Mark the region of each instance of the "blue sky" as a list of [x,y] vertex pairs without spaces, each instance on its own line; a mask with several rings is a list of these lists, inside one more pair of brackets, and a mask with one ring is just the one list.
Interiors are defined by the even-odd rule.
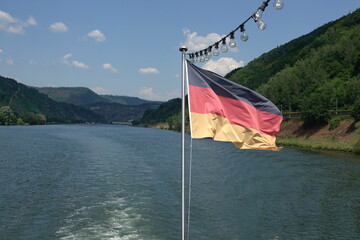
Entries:
[[[0,7],[0,75],[13,78],[27,85],[39,87],[73,87],[80,86],[87,87],[101,94],[135,96],[151,100],[166,100],[180,96],[181,55],[178,49],[180,45],[185,44],[193,51],[200,50],[206,45],[218,40],[235,28],[254,12],[261,4],[262,0],[226,0],[220,1],[206,0],[185,0],[181,1],[159,0],[63,0],[59,1],[37,0],[2,0]],[[235,33],[237,48],[213,58],[207,63],[198,65],[219,73],[224,74],[236,67],[242,66],[266,52],[293,39],[305,34],[326,23],[337,19],[355,10],[360,7],[360,0],[310,0],[296,1],[284,0],[285,5],[283,9],[278,11],[272,7],[272,1],[264,13],[262,19],[267,25],[266,30],[260,31],[252,20],[245,25],[249,38],[248,42],[239,42],[239,32]]]

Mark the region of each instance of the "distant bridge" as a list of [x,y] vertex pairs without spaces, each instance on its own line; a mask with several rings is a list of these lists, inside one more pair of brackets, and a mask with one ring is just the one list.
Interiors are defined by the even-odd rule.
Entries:
[[133,124],[130,122],[113,122],[110,124],[119,125],[126,125],[130,126]]

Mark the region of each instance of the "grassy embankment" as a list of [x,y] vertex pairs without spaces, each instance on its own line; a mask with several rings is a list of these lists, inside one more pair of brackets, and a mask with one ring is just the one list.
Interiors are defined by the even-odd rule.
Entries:
[[360,124],[350,119],[345,119],[340,122],[338,126],[334,127],[328,125],[320,127],[314,127],[310,129],[304,129],[300,120],[292,120],[284,121],[281,126],[281,130],[278,135],[277,140],[277,144],[280,146],[294,146],[309,149],[316,149],[342,151],[356,153],[360,154]]

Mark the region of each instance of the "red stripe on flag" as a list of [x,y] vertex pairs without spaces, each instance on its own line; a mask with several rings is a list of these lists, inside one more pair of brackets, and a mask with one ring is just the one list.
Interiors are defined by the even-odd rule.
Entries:
[[191,112],[203,114],[211,113],[228,119],[230,123],[254,129],[264,134],[275,136],[280,129],[280,124],[283,118],[282,116],[255,109],[254,107],[242,101],[216,95],[210,88],[199,87],[190,85],[189,87],[190,95],[190,108]]

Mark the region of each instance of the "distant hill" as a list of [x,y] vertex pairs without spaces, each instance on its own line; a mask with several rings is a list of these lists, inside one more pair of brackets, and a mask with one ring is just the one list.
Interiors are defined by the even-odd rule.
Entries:
[[99,115],[103,117],[104,121],[108,123],[115,122],[127,122],[133,120],[138,120],[142,117],[145,110],[155,108],[159,106],[162,102],[145,100],[135,97],[122,96],[108,95],[99,95],[87,88],[83,87],[53,87],[47,88],[38,88],[39,92],[46,94],[55,101],[69,103],[87,108]]
[[94,112],[102,116],[108,123],[117,122],[128,122],[133,120],[138,121],[143,115],[146,110],[155,109],[160,105],[158,104],[154,104],[150,103],[137,105],[127,105],[116,103],[97,102],[99,103],[95,103],[85,106]]
[[150,101],[138,98],[138,97],[121,96],[111,95],[99,95],[103,98],[113,103],[113,102],[122,104],[127,105],[133,105],[152,104],[160,104],[163,102],[159,101]]
[[145,111],[142,118],[140,119],[139,124],[145,126],[152,126],[156,125],[160,123],[163,123],[168,126],[165,128],[168,128],[172,130],[176,130],[180,131],[181,127],[181,99],[179,98],[175,98],[163,103],[157,108],[153,109],[149,109]]
[[39,92],[45,94],[51,98],[52,99],[58,102],[64,102],[82,106],[98,102],[107,101],[88,88],[82,87],[43,87],[41,88],[37,88]]
[[119,103],[125,105],[130,105],[153,104],[161,104],[161,101],[150,101],[138,98],[138,97],[123,96],[111,95],[99,95],[94,92],[90,89],[85,87],[40,87],[42,88],[37,88],[39,92],[43,93],[47,95],[54,100],[60,102],[64,102],[83,106],[90,105],[94,103],[104,102],[107,103]]
[[46,95],[38,92],[35,88],[29,87],[12,79],[0,76],[0,106],[8,106],[17,114],[32,113],[45,115],[47,119],[47,122],[58,122],[62,123],[67,122],[100,122],[104,121],[102,117],[94,112],[88,109],[70,104],[57,102],[51,99]]

